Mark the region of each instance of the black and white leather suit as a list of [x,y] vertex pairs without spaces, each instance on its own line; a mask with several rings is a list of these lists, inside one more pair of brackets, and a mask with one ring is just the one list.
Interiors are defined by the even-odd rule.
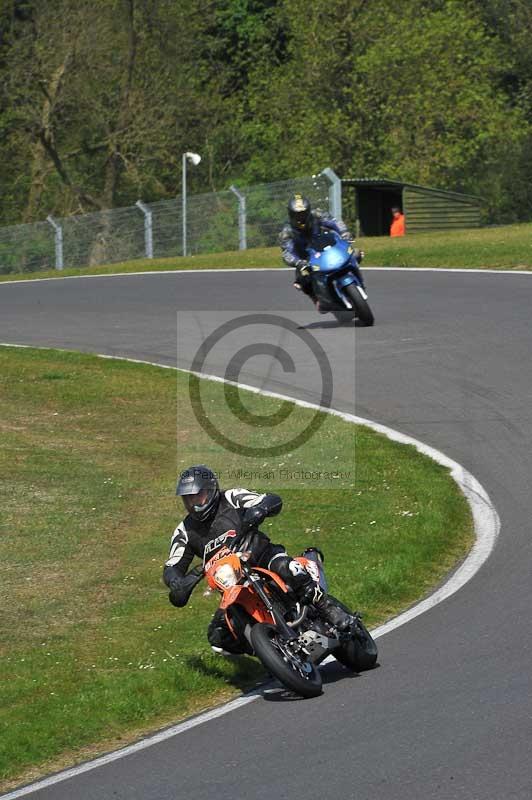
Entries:
[[[275,571],[303,600],[310,602],[320,599],[321,592],[310,576],[299,563],[288,556],[283,545],[272,543],[266,534],[259,530],[258,526],[265,517],[278,514],[282,506],[282,499],[277,494],[262,494],[242,488],[235,488],[222,491],[216,513],[209,521],[202,523],[188,515],[177,527],[172,535],[169,556],[164,567],[163,580],[170,589],[169,599],[172,604],[179,607],[186,605],[194,587],[200,578],[194,571],[186,574],[195,555],[205,563],[224,545],[244,544],[243,549],[251,551],[250,564]],[[226,623],[224,613],[217,610],[208,628],[208,641],[215,647],[231,652],[242,652],[242,648],[238,646]],[[250,529],[250,520],[256,522]],[[237,538],[233,534],[227,535],[236,530]]]

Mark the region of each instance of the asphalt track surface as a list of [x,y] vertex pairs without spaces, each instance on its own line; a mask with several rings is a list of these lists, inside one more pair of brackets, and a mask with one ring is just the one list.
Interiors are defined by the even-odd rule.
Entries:
[[[326,351],[334,376],[333,405],[416,437],[458,461],[484,485],[497,509],[503,526],[493,554],[472,580],[452,597],[379,640],[381,668],[355,677],[335,665],[325,667],[325,694],[311,701],[297,701],[277,692],[143,751],[28,795],[42,800],[126,798],[148,800],[232,798],[321,800],[325,797],[390,800],[529,800],[532,796],[531,583],[532,405],[532,275],[367,270],[367,280],[377,325],[371,329],[339,329],[326,317],[318,318],[303,297],[290,290],[287,272],[173,273],[0,285],[0,342],[42,345],[117,355],[176,365],[184,367],[190,359],[186,334],[176,349],[176,310],[212,309],[204,325],[213,327],[230,313],[266,309],[305,324]],[[286,393],[288,380],[294,396],[319,402],[319,392],[305,364],[291,376],[242,371],[242,381]],[[344,363],[355,340],[356,393]]]

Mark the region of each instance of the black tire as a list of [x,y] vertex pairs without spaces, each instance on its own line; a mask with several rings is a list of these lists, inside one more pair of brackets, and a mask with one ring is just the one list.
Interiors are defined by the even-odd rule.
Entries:
[[333,313],[337,321],[340,325],[347,324],[353,321],[356,315],[355,312],[345,309],[346,310],[334,311]]
[[[378,649],[374,640],[360,618],[357,621],[357,627],[352,639],[333,651],[334,657],[341,663],[348,668],[356,672],[361,672],[369,670],[376,666],[378,655]],[[342,602],[329,595],[330,598],[341,608],[348,613],[353,613]]]
[[349,284],[344,290],[349,299],[352,304],[358,318],[365,326],[373,326],[374,322],[374,316],[367,301],[363,298],[355,284]]
[[348,668],[356,672],[361,672],[369,670],[375,667],[377,661],[378,653],[377,647],[375,642],[363,624],[359,621],[358,626],[358,630],[352,639],[333,652],[333,654],[338,661]]
[[316,697],[322,693],[322,681],[320,673],[310,661],[303,662],[286,650],[282,638],[277,632],[273,625],[266,623],[258,623],[251,629],[251,642],[256,655],[270,673],[276,677],[286,688],[306,698]]

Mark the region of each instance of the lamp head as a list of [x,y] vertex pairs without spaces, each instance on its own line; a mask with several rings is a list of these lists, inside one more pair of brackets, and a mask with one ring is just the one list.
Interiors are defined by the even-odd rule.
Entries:
[[201,157],[199,154],[187,151],[184,155],[193,166],[197,166],[200,162],[201,161]]

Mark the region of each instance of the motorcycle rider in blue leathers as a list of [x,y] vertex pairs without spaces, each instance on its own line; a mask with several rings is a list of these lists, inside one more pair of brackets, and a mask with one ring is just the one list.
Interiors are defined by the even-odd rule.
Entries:
[[[288,214],[289,222],[283,228],[280,234],[279,239],[283,260],[287,265],[295,268],[295,274],[294,287],[308,295],[320,311],[318,302],[314,295],[307,257],[308,253],[308,248],[313,238],[323,231],[334,231],[344,240],[353,243],[354,238],[342,220],[338,220],[318,210],[313,210],[308,199],[302,195],[296,193],[288,201]],[[364,256],[363,251],[354,249],[353,268],[363,288],[365,288],[363,277],[357,262],[361,261]]]

